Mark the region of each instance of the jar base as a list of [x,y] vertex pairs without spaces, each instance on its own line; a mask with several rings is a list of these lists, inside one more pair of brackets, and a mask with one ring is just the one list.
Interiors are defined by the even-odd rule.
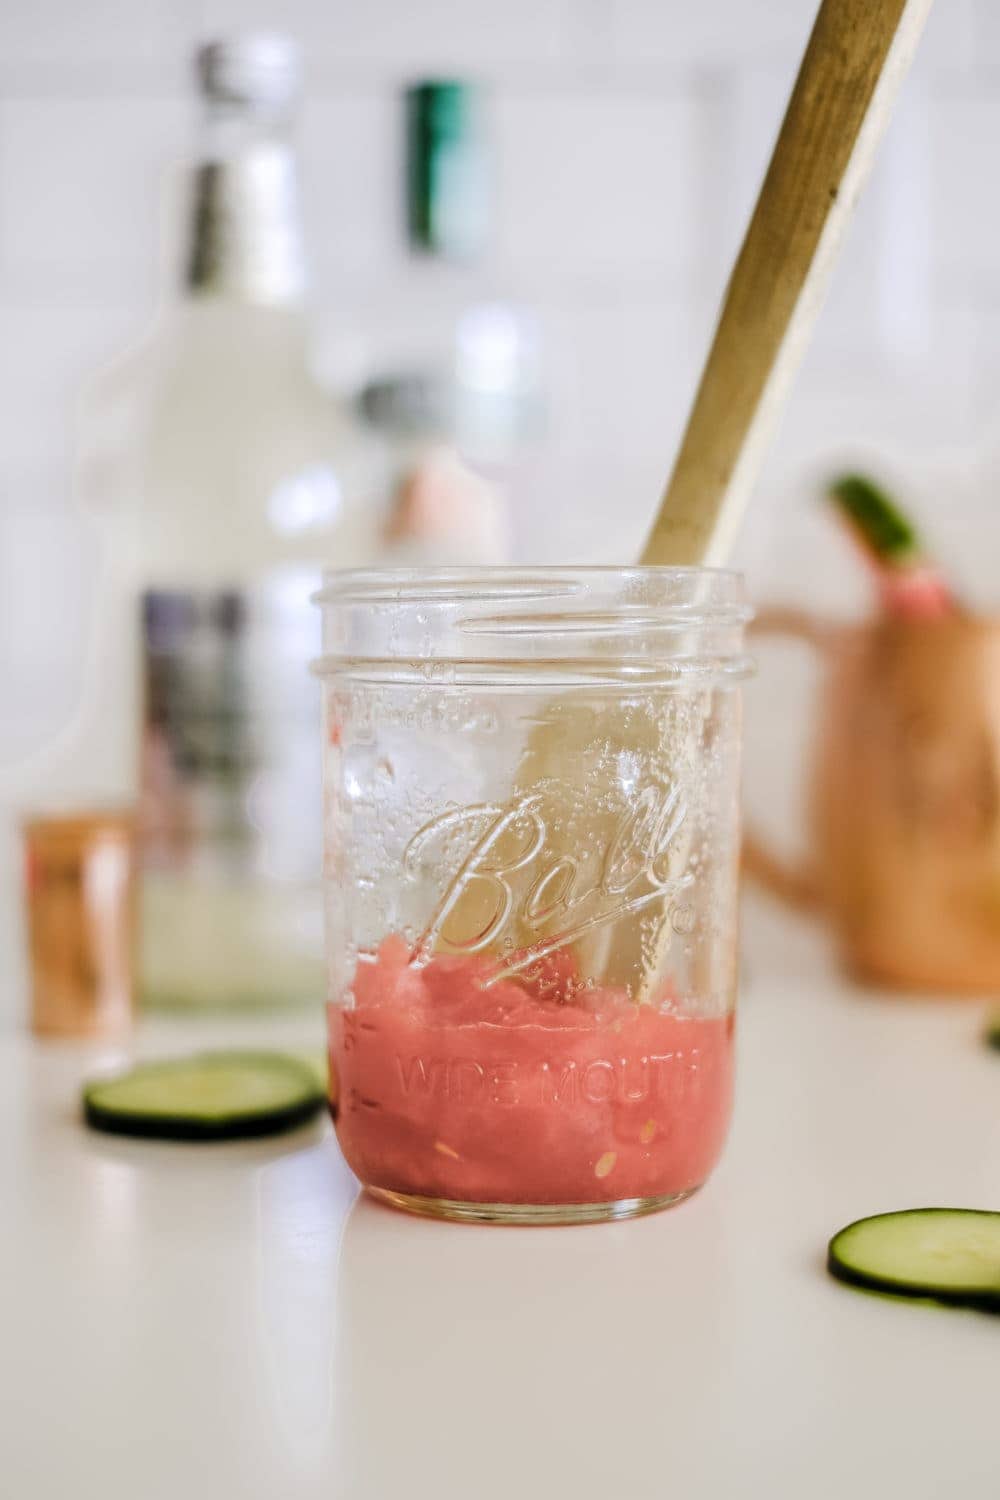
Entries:
[[546,1226],[585,1224],[621,1220],[652,1214],[671,1207],[690,1197],[698,1188],[691,1188],[677,1193],[593,1203],[530,1204],[452,1200],[398,1192],[385,1188],[366,1187],[369,1194],[392,1207],[416,1215],[459,1222]]

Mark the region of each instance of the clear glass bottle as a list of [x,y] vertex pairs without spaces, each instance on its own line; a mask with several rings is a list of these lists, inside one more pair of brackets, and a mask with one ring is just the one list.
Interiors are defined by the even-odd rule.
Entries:
[[285,38],[256,36],[209,45],[197,57],[206,117],[193,186],[184,296],[169,307],[147,341],[102,375],[85,400],[79,487],[104,526],[107,550],[75,777],[86,802],[131,800],[139,776],[142,847],[139,989],[141,1001],[175,1006],[266,1005],[322,995],[318,876],[320,841],[313,812],[321,771],[313,740],[317,693],[305,670],[316,636],[309,601],[322,565],[359,563],[374,556],[380,527],[378,449],[314,378],[309,361],[303,248],[291,127],[299,86],[298,53]]
[[684,1198],[704,1182],[720,1154],[728,1125],[732,1092],[739,844],[740,684],[751,668],[742,645],[747,609],[739,575],[709,569],[391,570],[330,575],[324,592],[325,848],[331,1108],[344,1157],[369,1191],[400,1208],[448,1218],[544,1223],[581,1222],[648,1213]]

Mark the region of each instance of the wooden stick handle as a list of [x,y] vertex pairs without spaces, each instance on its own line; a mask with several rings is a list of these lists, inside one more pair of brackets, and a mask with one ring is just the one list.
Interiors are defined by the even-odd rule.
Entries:
[[765,178],[724,298],[716,330],[673,471],[641,561],[650,565],[718,564],[724,561],[820,307],[829,272],[917,43],[932,0],[822,0]]

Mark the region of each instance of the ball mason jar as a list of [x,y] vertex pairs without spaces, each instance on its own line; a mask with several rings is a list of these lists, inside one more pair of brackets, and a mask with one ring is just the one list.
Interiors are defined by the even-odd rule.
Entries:
[[750,671],[742,640],[749,613],[738,574],[702,569],[553,568],[330,573],[322,592],[325,773],[324,854],[331,1110],[344,1157],[368,1191],[400,1208],[455,1219],[555,1223],[611,1219],[654,1211],[681,1200],[705,1182],[723,1147],[731,1109],[736,984],[741,683]]

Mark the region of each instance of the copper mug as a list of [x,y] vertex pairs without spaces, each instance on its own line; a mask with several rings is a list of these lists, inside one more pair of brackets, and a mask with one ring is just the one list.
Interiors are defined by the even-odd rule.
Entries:
[[957,992],[1000,990],[1000,620],[956,615],[931,622],[881,618],[855,627],[824,623],[801,611],[772,609],[760,616],[755,633],[795,637],[810,643],[824,660],[824,681],[811,777],[811,855],[797,866],[775,855],[755,832],[745,838],[746,873],[793,905],[825,911],[837,933],[845,964],[857,976],[886,985]]

